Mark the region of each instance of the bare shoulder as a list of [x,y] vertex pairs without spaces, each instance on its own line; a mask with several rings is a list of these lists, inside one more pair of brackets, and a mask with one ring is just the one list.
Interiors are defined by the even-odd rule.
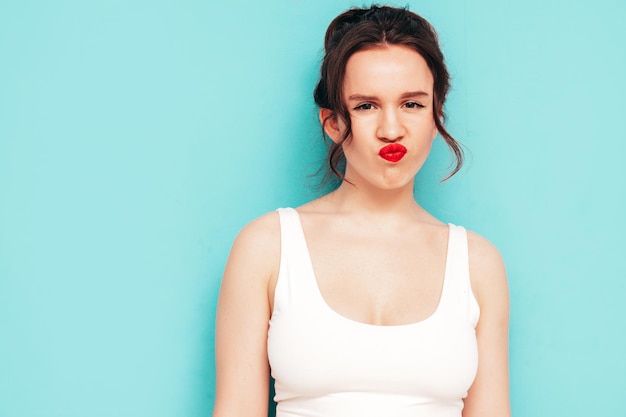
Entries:
[[486,301],[490,301],[495,298],[497,302],[503,302],[505,298],[508,301],[508,293],[505,264],[499,251],[492,243],[483,237],[473,232],[468,231],[468,243],[470,272],[472,287],[479,303],[482,308]]
[[[230,276],[229,272],[243,271],[248,272],[255,271],[254,275],[267,281],[277,271],[279,262],[280,250],[280,224],[278,212],[270,212],[252,221],[248,224],[240,231],[233,244],[227,265],[227,270],[225,276]],[[245,276],[251,276],[247,272]]]
[[235,246],[239,245],[246,246],[250,245],[261,250],[266,250],[267,248],[280,243],[280,222],[278,212],[270,212],[248,223],[239,233],[235,241]]

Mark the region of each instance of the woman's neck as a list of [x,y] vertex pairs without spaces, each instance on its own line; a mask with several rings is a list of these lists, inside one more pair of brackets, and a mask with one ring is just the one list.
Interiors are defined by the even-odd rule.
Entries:
[[410,215],[414,215],[423,211],[414,199],[413,190],[413,182],[402,187],[391,189],[382,189],[371,187],[357,185],[353,185],[344,181],[339,188],[327,196],[334,204],[340,212],[360,213],[365,215],[369,214],[378,216],[383,215],[392,215],[397,216]]

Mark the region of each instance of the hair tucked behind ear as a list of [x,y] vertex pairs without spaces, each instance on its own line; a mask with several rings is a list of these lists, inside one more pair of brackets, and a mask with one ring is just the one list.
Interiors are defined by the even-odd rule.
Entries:
[[[341,119],[347,126],[342,138],[336,142],[330,141],[324,132],[324,137],[330,145],[328,153],[329,175],[344,181],[345,159],[342,146],[351,137],[351,124],[348,110],[342,100],[342,94],[347,61],[355,52],[368,48],[385,45],[402,45],[412,48],[424,58],[433,76],[434,81],[433,96],[433,114],[436,127],[455,157],[456,162],[452,170],[444,179],[444,182],[458,172],[463,164],[464,156],[461,146],[450,134],[445,127],[444,103],[450,87],[449,76],[434,28],[422,17],[404,8],[371,6],[370,8],[353,8],[337,16],[330,24],[325,34],[324,47],[325,52],[320,71],[320,78],[314,92],[315,103],[321,108],[330,110],[329,116],[322,123],[323,132],[327,121]],[[328,174],[326,180],[330,179]]]

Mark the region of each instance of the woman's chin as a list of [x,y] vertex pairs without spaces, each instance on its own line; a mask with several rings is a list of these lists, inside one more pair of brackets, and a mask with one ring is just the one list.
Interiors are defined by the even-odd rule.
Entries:
[[410,187],[412,188],[414,180],[414,176],[408,175],[402,173],[392,172],[386,172],[382,178],[382,188],[388,190],[401,189],[406,187]]

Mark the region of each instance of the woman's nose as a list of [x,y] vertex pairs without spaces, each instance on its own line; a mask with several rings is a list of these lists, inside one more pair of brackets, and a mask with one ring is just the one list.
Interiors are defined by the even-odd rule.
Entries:
[[377,132],[377,135],[380,140],[387,142],[394,142],[400,139],[404,136],[404,129],[398,116],[394,110],[389,109],[381,112],[380,114]]

